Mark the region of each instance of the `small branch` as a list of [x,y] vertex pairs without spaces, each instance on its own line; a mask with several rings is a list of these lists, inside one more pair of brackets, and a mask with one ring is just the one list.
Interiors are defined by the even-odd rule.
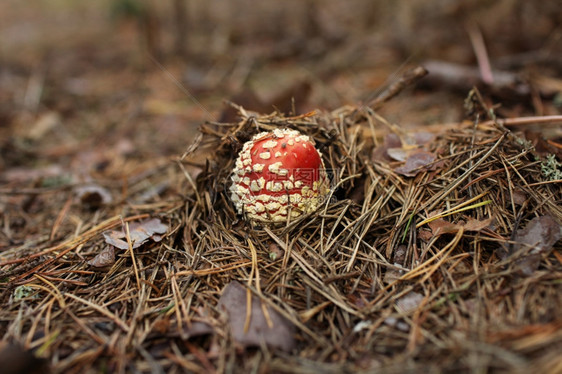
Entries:
[[492,71],[491,66],[486,47],[483,36],[480,30],[475,22],[468,22],[466,26],[470,39],[478,64],[481,78],[484,83],[491,85],[494,83],[494,77]]
[[524,117],[512,118],[491,120],[480,123],[480,125],[484,126],[493,125],[495,122],[502,125],[507,127],[514,126],[534,124],[558,123],[562,123],[562,115],[551,115],[549,116],[544,116]]
[[397,81],[392,84],[383,92],[377,97],[368,103],[367,106],[373,109],[377,109],[383,104],[391,99],[397,95],[408,86],[415,83],[428,74],[428,71],[423,67],[419,66],[409,70],[401,77]]
[[[478,86],[484,83],[481,73],[478,68],[444,61],[429,60],[423,64],[430,74],[424,82],[432,86],[439,85],[443,85],[464,91],[470,89],[474,86]],[[507,88],[520,95],[528,95],[530,91],[529,85],[524,82],[517,74],[505,71],[493,70],[494,84],[489,87],[497,90]]]

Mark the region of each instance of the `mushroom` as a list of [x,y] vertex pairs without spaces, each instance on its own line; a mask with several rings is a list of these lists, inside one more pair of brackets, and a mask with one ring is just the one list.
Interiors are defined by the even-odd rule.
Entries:
[[310,138],[297,131],[289,129],[276,129],[270,132],[263,132],[256,135],[249,141],[245,143],[237,159],[232,173],[231,198],[238,212],[254,222],[270,223],[285,222],[291,217],[295,217],[315,210],[324,200],[330,191],[329,182],[321,155]]

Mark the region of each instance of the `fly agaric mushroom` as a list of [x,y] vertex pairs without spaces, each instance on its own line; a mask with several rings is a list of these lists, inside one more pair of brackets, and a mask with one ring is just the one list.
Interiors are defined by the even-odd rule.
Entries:
[[243,214],[252,221],[259,221],[265,223],[285,222],[290,217],[296,217],[301,214],[313,211],[320,205],[329,192],[329,183],[326,173],[325,167],[320,154],[309,137],[291,129],[276,129],[270,132],[263,132],[254,136],[251,140],[245,143],[236,161],[232,176],[231,198],[239,214]]

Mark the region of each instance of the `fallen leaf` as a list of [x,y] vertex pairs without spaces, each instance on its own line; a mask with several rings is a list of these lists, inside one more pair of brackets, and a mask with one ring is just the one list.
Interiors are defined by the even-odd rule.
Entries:
[[514,245],[514,251],[518,251],[523,246],[529,246],[534,247],[530,253],[542,253],[550,250],[553,246],[562,236],[562,226],[550,216],[540,216],[531,220],[524,229],[518,230],[515,236],[514,241],[518,243]]
[[396,302],[396,306],[404,313],[409,313],[417,309],[419,305],[420,305],[424,298],[422,294],[412,291],[398,299]]
[[553,154],[559,156],[557,157],[562,158],[562,150],[549,143],[541,132],[534,131],[530,130],[525,130],[524,135],[527,141],[531,142],[533,145],[536,153],[540,155],[545,156],[549,154]]
[[515,188],[513,191],[513,195],[512,195],[514,203],[520,206],[521,206],[526,202],[527,198],[527,196],[525,192],[519,188]]
[[428,225],[431,229],[433,237],[445,234],[453,234],[458,232],[462,227],[466,231],[473,232],[477,232],[482,230],[491,226],[494,220],[490,216],[490,218],[482,220],[470,219],[465,222],[460,220],[459,223],[455,223],[449,222],[441,218],[435,220],[428,223]]
[[105,268],[111,266],[115,263],[115,251],[113,245],[108,245],[92,259],[87,262],[87,264],[93,267],[98,268]]
[[78,187],[75,191],[82,204],[91,209],[95,209],[99,208],[104,205],[111,203],[113,199],[111,193],[105,188],[98,185],[92,184],[89,185]]
[[412,155],[417,153],[424,152],[418,147],[431,143],[435,138],[434,134],[427,132],[414,132],[416,133],[406,134],[401,137],[393,133],[386,135],[382,145],[378,146],[374,149],[371,157],[373,160],[390,161],[399,161],[404,162]]
[[432,133],[428,132],[416,132],[409,136],[413,141],[414,144],[421,145],[425,145],[430,143],[434,141],[436,137],[436,135]]
[[[130,238],[134,249],[139,247],[150,239],[156,242],[161,241],[161,236],[155,234],[163,234],[167,232],[169,226],[163,224],[159,219],[156,218],[136,223],[133,223],[129,225]],[[126,237],[125,230],[115,231],[107,231],[103,233],[106,243],[110,244],[120,249],[125,250],[129,248]]]
[[541,216],[534,218],[528,222],[525,228],[516,231],[513,241],[516,243],[508,250],[504,251],[503,257],[506,258],[521,251],[528,249],[527,255],[520,259],[517,263],[518,268],[526,275],[532,274],[539,266],[541,256],[550,252],[556,242],[562,238],[562,226],[550,216]]
[[480,221],[480,220],[475,219],[470,219],[464,223],[464,230],[466,231],[473,232],[477,232],[487,228],[492,228],[494,225],[494,219],[491,217]]
[[433,235],[431,231],[422,228],[417,234],[419,238],[426,242],[433,238]]
[[[271,348],[277,348],[285,351],[289,351],[295,346],[294,333],[294,325],[273,309],[262,303],[259,297],[252,295],[251,300],[251,317],[248,329],[244,331],[246,321],[247,299],[247,289],[237,281],[233,281],[224,288],[217,307],[227,313],[231,333],[235,341],[245,346],[260,346],[264,344]],[[268,326],[268,319],[264,313],[263,307],[265,307],[272,326]]]
[[384,139],[383,144],[376,147],[373,151],[371,157],[373,161],[379,161],[388,162],[392,160],[388,152],[389,149],[395,149],[403,146],[400,139],[395,133],[391,133],[386,135]]
[[387,149],[387,153],[389,157],[396,161],[405,162],[413,151],[417,151],[416,149],[412,150],[413,149],[406,149],[399,147],[401,148],[391,148]]
[[407,158],[404,165],[400,167],[394,168],[395,172],[405,176],[411,177],[415,176],[421,172],[430,168],[436,159],[436,157],[433,153],[421,150],[411,153]]

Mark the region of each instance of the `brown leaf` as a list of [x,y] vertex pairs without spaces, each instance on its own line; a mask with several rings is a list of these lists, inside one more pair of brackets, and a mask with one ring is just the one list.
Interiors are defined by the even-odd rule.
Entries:
[[396,134],[392,133],[386,135],[383,144],[375,148],[371,157],[375,161],[379,160],[388,162],[393,160],[405,162],[410,156],[421,152],[426,152],[418,148],[418,146],[422,146],[432,142],[435,138],[435,135],[428,132],[417,132],[415,133],[407,134],[401,137]]
[[458,223],[452,223],[445,220],[441,218],[435,220],[428,223],[428,225],[432,231],[433,237],[445,234],[453,234],[458,232],[462,227],[464,231],[477,232],[482,230],[491,226],[493,222],[493,218],[483,219],[485,220],[470,219],[465,222],[461,221]]
[[490,218],[480,221],[476,219],[469,219],[464,225],[464,230],[466,231],[477,232],[487,228],[491,228],[493,226],[494,220],[491,216]]
[[92,259],[87,262],[87,264],[93,267],[98,268],[103,268],[111,266],[115,263],[115,251],[113,245],[108,245]]
[[425,297],[421,294],[413,291],[399,298],[396,302],[396,306],[404,313],[409,313],[417,309]]
[[425,145],[430,143],[434,141],[436,137],[435,134],[428,132],[417,132],[410,135],[413,140],[414,144],[421,145]]
[[[294,335],[294,325],[273,309],[263,304],[258,296],[252,295],[251,300],[251,318],[248,330],[243,331],[246,323],[247,291],[238,281],[233,281],[224,288],[218,304],[219,309],[225,311],[228,317],[231,334],[236,341],[244,346],[258,346],[265,344],[269,347],[289,351],[295,346]],[[268,319],[264,313],[263,307],[265,307],[272,326],[268,326]]]
[[553,246],[562,236],[562,226],[550,216],[540,216],[531,220],[524,229],[518,230],[515,236],[514,241],[518,243],[514,245],[514,251],[518,250],[523,246],[528,246],[533,247],[530,253],[542,253],[550,250]]
[[515,235],[513,240],[515,243],[510,250],[506,251],[503,257],[508,257],[513,254],[530,249],[525,257],[518,261],[518,266],[525,275],[529,275],[538,268],[541,256],[550,252],[556,242],[562,238],[562,226],[550,216],[536,217],[529,221],[525,228],[518,230]]
[[82,204],[89,208],[93,209],[97,209],[103,205],[106,205],[112,202],[112,196],[110,192],[105,188],[98,185],[92,184],[77,188],[75,191]]
[[[157,242],[161,240],[161,236],[156,234],[163,234],[167,232],[169,226],[163,224],[159,219],[156,218],[136,223],[133,223],[129,225],[130,238],[132,242],[132,247],[137,248],[139,247],[150,239]],[[118,248],[125,250],[129,248],[126,238],[126,234],[124,230],[119,231],[107,231],[103,233],[106,243],[110,244]]]
[[405,176],[413,177],[424,170],[428,169],[433,163],[436,159],[436,157],[433,153],[421,150],[411,153],[406,160],[405,164],[403,166],[393,169],[398,173]]
[[388,162],[392,160],[388,152],[389,149],[393,149],[398,148],[403,146],[400,139],[395,133],[391,133],[386,135],[384,139],[383,144],[376,147],[373,151],[371,157],[373,161],[379,161]]
[[561,158],[562,158],[562,150],[549,143],[545,138],[541,132],[534,131],[530,130],[526,130],[524,133],[526,140],[530,141],[533,145],[536,152],[540,155],[554,154]]
[[460,229],[459,225],[445,220],[441,218],[435,220],[428,223],[428,225],[432,232],[433,236],[438,236],[444,234],[452,233],[456,233]]
[[407,133],[402,135],[401,140],[403,144],[403,149],[411,149],[416,146],[422,146],[430,143],[437,137],[433,134],[428,132],[415,132],[413,133]]
[[432,238],[433,238],[433,235],[431,231],[423,229],[421,229],[417,234],[420,239],[427,242],[428,241]]
[[407,149],[400,147],[398,148],[391,148],[387,149],[387,153],[389,157],[396,161],[398,161],[402,162],[406,161],[411,154],[416,151],[418,150],[416,149]]
[[514,203],[520,206],[522,206],[527,200],[527,196],[525,192],[521,189],[519,188],[515,188],[513,191],[513,195],[512,195]]

